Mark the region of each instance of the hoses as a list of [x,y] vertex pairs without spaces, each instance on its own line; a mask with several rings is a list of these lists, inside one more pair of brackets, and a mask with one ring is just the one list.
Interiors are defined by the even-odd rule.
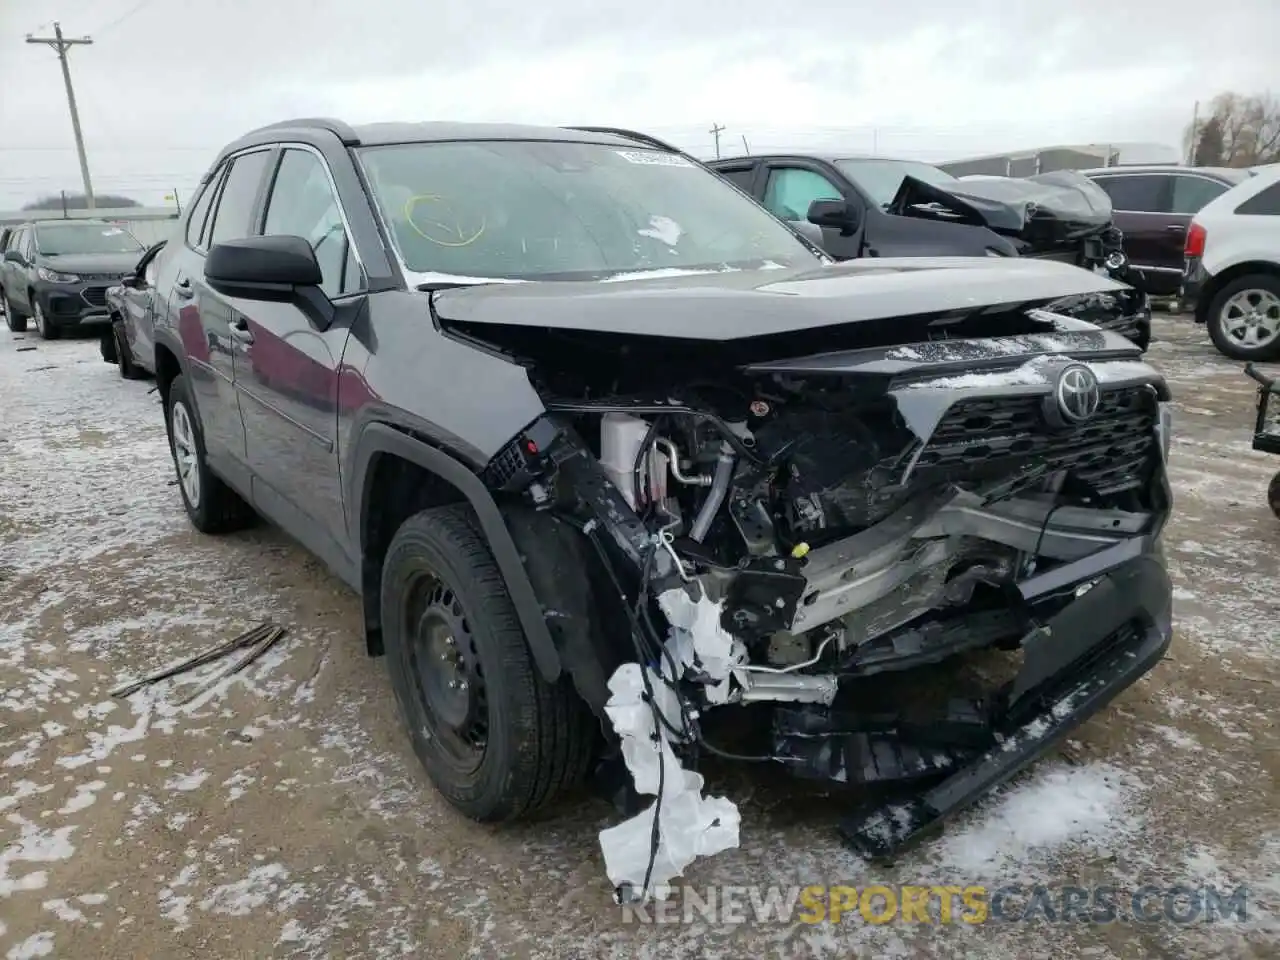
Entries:
[[728,492],[736,461],[733,449],[727,442],[723,446],[717,462],[716,469],[707,496],[699,510],[691,529],[690,536],[693,541],[701,543],[706,536]]

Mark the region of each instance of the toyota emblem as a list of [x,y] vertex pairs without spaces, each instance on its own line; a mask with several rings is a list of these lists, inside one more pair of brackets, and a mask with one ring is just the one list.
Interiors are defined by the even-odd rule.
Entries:
[[1089,367],[1081,364],[1071,364],[1061,370],[1055,383],[1053,395],[1053,407],[1054,419],[1064,426],[1078,424],[1088,420],[1097,412],[1101,399],[1101,393],[1097,377]]

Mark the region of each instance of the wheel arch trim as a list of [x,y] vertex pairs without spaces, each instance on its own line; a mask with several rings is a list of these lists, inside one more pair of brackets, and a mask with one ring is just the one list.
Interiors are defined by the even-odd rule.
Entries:
[[394,455],[436,475],[459,491],[473,508],[483,535],[504,580],[535,662],[542,676],[549,682],[557,681],[562,669],[561,659],[545,620],[541,605],[514,540],[493,497],[478,476],[465,465],[447,453],[386,424],[372,422],[361,431],[352,459],[353,468],[345,485],[345,501],[359,506],[349,514],[349,522],[355,523],[354,538],[362,558],[365,552],[364,532],[373,472],[371,468],[379,454]]

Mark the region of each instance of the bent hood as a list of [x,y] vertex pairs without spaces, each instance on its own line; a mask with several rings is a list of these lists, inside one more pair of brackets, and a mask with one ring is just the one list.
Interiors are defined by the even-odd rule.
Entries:
[[1046,249],[1085,237],[1099,235],[1113,222],[1113,211],[1108,195],[1092,180],[1074,171],[1053,171],[1023,179],[998,177],[961,181],[944,189],[907,175],[889,207],[889,212],[903,216],[958,222],[987,227],[998,233],[1026,241],[1035,250]]
[[1125,290],[1124,286],[1104,276],[1063,263],[1031,259],[966,257],[857,260],[802,268],[689,272],[680,276],[635,274],[623,281],[496,283],[444,290],[432,295],[436,315],[444,322],[590,331],[704,341],[725,341],[907,316],[960,314],[986,310],[1039,306],[1067,296]]

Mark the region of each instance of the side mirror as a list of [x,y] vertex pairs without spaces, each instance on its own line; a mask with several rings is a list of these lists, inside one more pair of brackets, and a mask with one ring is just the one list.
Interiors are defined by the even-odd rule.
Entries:
[[246,238],[215,244],[209,251],[204,267],[205,279],[213,290],[226,296],[253,300],[296,303],[316,326],[325,329],[332,322],[333,310],[331,303],[320,288],[323,276],[312,246],[301,236],[278,235]]
[[859,209],[845,200],[822,199],[813,201],[808,209],[807,216],[808,222],[818,226],[840,229],[844,235],[850,235],[858,229],[861,218]]
[[17,263],[22,265],[26,265],[26,260],[18,250],[9,250],[4,253],[4,262],[10,262]]
[[313,250],[304,238],[293,236],[262,236],[228,241],[214,245],[209,251],[204,268],[206,280],[213,289],[228,296],[266,300],[288,300],[294,296],[298,288],[320,285],[322,274]]

